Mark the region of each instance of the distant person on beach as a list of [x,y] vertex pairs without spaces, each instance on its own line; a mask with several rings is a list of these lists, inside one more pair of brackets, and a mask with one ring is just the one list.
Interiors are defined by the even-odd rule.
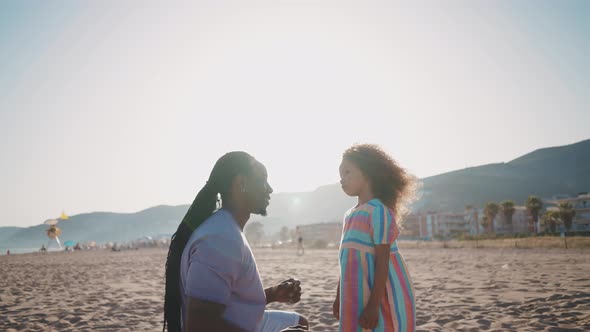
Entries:
[[293,312],[265,310],[265,306],[270,302],[296,303],[301,299],[300,281],[289,279],[264,290],[251,249],[243,233],[243,229],[252,213],[265,216],[272,190],[267,180],[267,172],[264,166],[250,155],[244,152],[230,152],[221,157],[216,163],[204,187],[200,190],[172,238],[166,264],[166,282],[164,312],[164,331],[199,331],[250,332],[307,331],[308,322],[305,318]]
[[39,251],[42,253],[46,253],[47,251],[47,250],[44,244],[42,244],[42,246]]
[[10,250],[8,249],[6,253],[6,255],[10,255]]
[[297,246],[297,250],[296,254],[299,255],[304,255],[305,251],[304,253],[303,239],[299,226],[297,226],[296,229]]
[[358,197],[358,204],[345,213],[343,234],[340,249],[340,279],[333,307],[334,316],[340,320],[340,331],[360,331],[360,328],[376,331],[391,331],[402,332],[415,330],[415,303],[413,287],[408,271],[398,248],[396,240],[400,232],[396,221],[410,196],[413,178],[392,159],[376,145],[355,145],[345,151],[339,169],[342,189],[347,195]]

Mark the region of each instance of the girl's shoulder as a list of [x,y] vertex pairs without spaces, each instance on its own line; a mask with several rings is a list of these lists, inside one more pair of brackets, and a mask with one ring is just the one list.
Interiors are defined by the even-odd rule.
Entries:
[[380,199],[376,198],[374,198],[366,203],[367,207],[367,212],[372,213],[387,213],[387,215],[391,215],[394,216],[395,214],[393,210],[388,206],[383,203]]
[[382,209],[387,209],[387,205],[386,207],[378,198],[374,198],[363,204],[362,205],[356,206],[350,209],[346,214],[347,215],[358,214],[371,214],[373,211],[378,210],[382,211]]
[[374,198],[370,200],[366,203],[368,209],[372,210],[379,209],[388,209],[388,207],[378,198]]

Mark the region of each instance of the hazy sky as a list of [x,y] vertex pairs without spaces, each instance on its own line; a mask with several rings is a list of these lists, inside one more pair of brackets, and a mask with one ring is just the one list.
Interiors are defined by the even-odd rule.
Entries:
[[63,208],[69,214],[97,211],[133,212],[159,204],[188,204],[204,183],[216,159],[229,150],[246,150],[267,165],[274,192],[306,191],[337,181],[341,151],[354,142],[379,143],[416,176],[424,177],[470,166],[507,161],[540,147],[563,145],[590,138],[590,1],[441,1],[400,3],[389,1],[208,1],[166,2],[130,1],[7,1],[0,1],[0,203],[3,214],[0,225],[30,226],[59,215]]

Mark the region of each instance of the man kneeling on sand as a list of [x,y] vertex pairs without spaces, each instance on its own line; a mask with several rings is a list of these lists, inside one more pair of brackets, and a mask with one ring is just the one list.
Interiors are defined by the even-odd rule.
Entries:
[[230,152],[221,157],[216,163],[205,186],[199,192],[172,238],[166,264],[166,286],[164,312],[164,330],[172,331],[241,332],[270,332],[307,331],[309,322],[302,316],[293,312],[265,310],[265,305],[272,302],[295,303],[300,300],[301,289],[298,281],[293,279],[286,280],[273,287],[264,289],[249,245],[243,233],[243,229],[251,214],[265,215],[272,189],[268,183],[266,168],[250,155],[244,152]]

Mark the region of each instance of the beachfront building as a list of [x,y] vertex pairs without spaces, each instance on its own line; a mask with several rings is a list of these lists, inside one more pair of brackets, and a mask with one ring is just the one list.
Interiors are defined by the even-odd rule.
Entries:
[[465,218],[465,213],[457,213],[448,212],[444,213],[437,213],[428,215],[427,224],[429,224],[433,231],[433,233],[444,238],[453,238],[461,235],[465,235],[469,234],[469,222]]
[[403,225],[401,231],[400,237],[406,239],[411,239],[413,240],[426,238],[426,231],[427,227],[426,218],[426,214],[422,213],[416,213],[414,214],[410,214],[404,217],[402,224]]
[[[483,226],[484,216],[483,209],[472,208],[466,210],[462,213],[444,212],[417,212],[404,217],[401,239],[423,239],[428,240],[436,238],[452,238],[462,235],[480,235],[486,233]],[[507,218],[501,211],[495,216],[491,228],[495,234],[533,234],[537,228],[541,233],[545,230],[541,220],[542,211],[536,228],[526,206],[514,206],[515,210],[512,216],[512,223],[507,222]],[[571,204],[576,212],[571,228],[571,232],[590,232],[590,194],[582,193],[576,196],[556,196],[550,199],[543,200],[546,204],[546,210],[559,211],[559,204],[567,202]],[[564,231],[563,225],[560,225],[561,231]]]
[[548,201],[548,203],[553,205],[552,209],[558,211],[559,204],[564,203],[570,203],[573,207],[576,213],[576,214],[572,222],[572,226],[571,231],[574,232],[590,231],[590,194],[586,193],[581,193],[576,196],[570,197],[559,197]]
[[484,216],[483,209],[472,208],[470,209],[466,209],[464,213],[464,217],[467,223],[468,230],[468,234],[473,236],[478,235],[485,233],[485,227],[483,226]]
[[304,243],[308,245],[313,245],[320,240],[327,244],[333,244],[337,245],[340,243],[342,232],[343,226],[342,222],[327,222],[325,223],[319,223],[304,225],[299,225],[299,230],[303,239]]
[[532,233],[532,218],[528,212],[526,206],[514,206],[515,211],[512,217],[512,224],[508,223],[506,218],[504,214],[500,211],[496,216],[494,220],[494,224],[493,229],[496,234],[511,234],[528,233]]
[[451,238],[463,235],[471,235],[476,233],[477,229],[472,218],[480,218],[477,212],[471,213],[431,212],[427,213],[419,213],[411,214],[405,217],[402,230],[401,237],[405,239],[423,239],[428,240],[436,238]]
[[[454,238],[463,235],[477,236],[485,233],[485,229],[483,223],[485,215],[482,209],[473,208],[465,210],[463,213],[443,212],[413,213],[404,218],[402,234],[402,238],[407,239],[424,239],[428,240],[436,238]],[[505,234],[528,233],[533,232],[532,219],[525,206],[515,206],[515,211],[512,217],[512,224],[506,222],[506,217],[500,212],[495,216],[492,226],[493,231],[497,234]]]

